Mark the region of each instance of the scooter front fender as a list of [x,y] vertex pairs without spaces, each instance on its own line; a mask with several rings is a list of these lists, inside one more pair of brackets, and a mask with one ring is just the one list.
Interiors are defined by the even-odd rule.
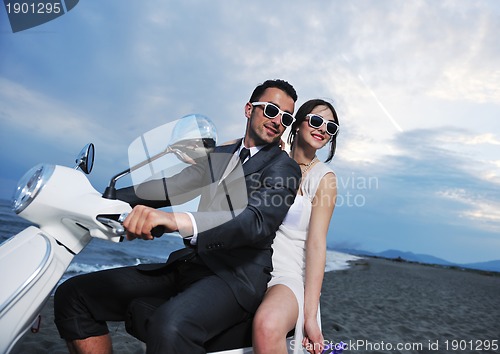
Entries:
[[103,199],[101,194],[93,188],[86,176],[80,171],[63,166],[56,165],[50,178],[37,196],[19,215],[25,219],[39,225],[40,229],[51,235],[77,255],[90,241],[92,237],[96,237],[118,242],[120,237],[112,234],[108,228],[95,219],[99,214],[114,214],[118,215],[132,211],[128,203],[118,200]]
[[36,227],[30,226],[1,245],[0,252],[1,285],[0,290],[0,353],[8,353],[22,336],[31,326],[49,297],[51,293],[63,275],[74,256],[64,247],[58,244],[55,239]]

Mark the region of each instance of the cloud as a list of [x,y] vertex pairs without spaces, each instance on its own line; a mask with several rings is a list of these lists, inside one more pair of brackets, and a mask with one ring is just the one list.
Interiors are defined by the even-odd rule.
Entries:
[[459,142],[471,145],[483,144],[500,145],[500,140],[492,133],[487,133],[485,134],[469,136],[462,136],[455,140],[455,142]]
[[457,154],[461,154],[463,159],[461,163],[458,167],[463,169],[464,171],[478,179],[493,183],[493,185],[500,186],[500,166],[498,158],[500,151],[500,141],[496,134],[492,133],[476,134],[470,131],[454,128],[446,127],[440,135],[436,139],[436,143]]
[[[415,236],[415,243],[432,245],[431,237],[452,231],[480,232],[487,229],[481,224],[497,225],[500,176],[498,121],[499,100],[499,5],[490,1],[422,1],[414,2],[318,1],[285,3],[260,0],[249,3],[232,2],[219,5],[192,0],[180,2],[133,2],[124,6],[117,0],[104,2],[81,2],[72,13],[22,36],[0,35],[0,117],[4,136],[18,136],[21,130],[26,140],[36,142],[38,148],[51,153],[76,150],[73,146],[93,139],[99,152],[97,163],[106,155],[105,169],[119,170],[113,157],[125,155],[128,144],[137,136],[159,125],[193,112],[202,113],[212,118],[219,130],[220,141],[227,141],[244,134],[243,106],[255,85],[269,78],[284,78],[296,86],[300,104],[311,97],[331,98],[339,114],[341,126],[334,165],[338,177],[378,178],[378,188],[360,190],[347,185],[341,191],[346,203],[336,211],[337,224],[349,220],[342,229],[358,245],[370,238],[374,244],[409,243],[408,234]],[[347,207],[347,191],[365,198],[364,208]],[[360,219],[372,226],[367,230]]]
[[72,146],[76,141],[92,137],[102,146],[111,151],[115,151],[117,145],[109,142],[109,134],[113,135],[113,130],[107,131],[103,125],[96,124],[91,118],[67,105],[62,101],[43,93],[31,90],[19,84],[0,78],[0,119],[6,130],[14,128],[19,131],[23,131],[27,136],[31,134],[43,138],[52,145],[58,145],[62,149]]
[[[429,205],[427,210],[438,215],[448,215],[443,219],[451,222],[466,223],[471,222],[477,228],[483,228],[487,230],[500,230],[500,215],[497,211],[500,205],[499,183],[492,178],[483,178],[489,174],[498,173],[498,167],[489,161],[480,160],[481,150],[468,151],[468,145],[459,144],[465,140],[474,141],[497,141],[490,136],[485,139],[466,138],[471,136],[470,132],[460,129],[445,127],[441,129],[413,131],[398,136],[395,143],[403,154],[393,158],[390,167],[391,172],[389,174],[407,181],[409,187],[406,191],[408,198],[416,200],[420,199],[433,200],[434,205]],[[455,204],[442,203],[450,200]],[[446,208],[441,207],[446,204]]]
[[[397,135],[388,142],[393,148],[393,154],[383,154],[374,161],[335,159],[332,164],[339,180],[338,192],[342,202],[336,209],[328,242],[339,243],[350,242],[363,249],[378,251],[393,248],[436,255],[454,261],[471,261],[497,258],[500,228],[500,189],[497,181],[485,179],[484,175],[498,166],[477,158],[497,145],[485,144],[470,145],[461,143],[467,136],[477,141],[469,130],[447,127],[435,129],[410,130]],[[377,181],[370,184],[358,181]]]
[[487,195],[476,193],[478,192],[460,188],[454,189],[446,189],[438,192],[439,196],[458,202],[467,206],[465,210],[459,213],[459,218],[466,218],[471,220],[478,223],[475,225],[479,228],[494,232],[500,232],[500,200],[491,200]]
[[488,102],[500,103],[500,88],[497,83],[500,82],[500,70],[480,68],[480,69],[470,67],[471,63],[459,63],[457,64],[450,64],[449,68],[445,69],[439,80],[429,92],[430,95],[440,98],[453,101],[462,100],[468,100],[483,103],[490,103]]
[[[388,91],[393,96],[388,99],[393,100],[394,95],[443,99],[451,101],[464,100],[483,103],[500,103],[500,97],[500,71],[498,65],[500,54],[496,35],[500,30],[497,11],[491,8],[492,2],[434,2],[430,1],[404,2],[378,1],[376,6],[368,7],[362,2],[352,2],[347,6],[332,5],[332,10],[317,14],[317,19],[323,23],[325,33],[343,33],[342,40],[337,41],[335,34],[330,42],[331,52],[328,46],[323,46],[324,58],[331,58],[340,52],[349,59],[348,67],[354,76],[361,76],[368,86],[380,99],[382,103],[387,102]],[[326,17],[333,13],[342,13],[345,17],[345,21],[327,21]],[[421,117],[425,122],[427,117]]]

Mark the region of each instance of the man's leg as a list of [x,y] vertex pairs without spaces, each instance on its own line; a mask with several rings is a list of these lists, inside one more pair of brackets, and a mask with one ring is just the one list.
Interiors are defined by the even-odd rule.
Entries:
[[69,279],[57,289],[54,299],[55,322],[60,334],[68,343],[68,347],[72,353],[111,353],[111,341],[109,337],[106,321],[123,321],[129,304],[132,299],[139,297],[170,297],[176,292],[170,273],[150,272],[140,272],[134,267],[125,267],[86,274]]
[[190,354],[205,353],[204,343],[226,329],[246,319],[250,316],[238,303],[231,289],[222,279],[215,275],[210,275],[192,284],[158,308],[150,319],[148,325],[147,354],[174,353]]
[[70,354],[83,354],[87,353],[98,354],[112,354],[112,345],[110,335],[106,334],[101,336],[91,337],[84,339],[80,340],[68,341],[67,344]]

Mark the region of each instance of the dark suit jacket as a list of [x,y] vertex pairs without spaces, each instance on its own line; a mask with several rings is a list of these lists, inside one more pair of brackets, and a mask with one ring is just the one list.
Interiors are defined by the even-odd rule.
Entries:
[[[206,159],[201,160],[172,177],[146,182],[135,189],[131,187],[117,191],[118,199],[125,200],[134,206],[140,204],[155,207],[162,207],[184,202],[201,195],[198,212],[192,213],[198,226],[197,247],[189,247],[173,252],[165,265],[169,265],[180,259],[186,259],[195,252],[212,271],[226,281],[233,291],[240,304],[249,312],[255,312],[266,290],[272,268],[272,252],[271,245],[276,232],[294,200],[300,180],[301,173],[297,164],[276,145],[267,145],[243,165],[243,170],[237,168],[225,178],[219,182],[231,158],[240,145],[241,141],[235,144],[217,147]],[[243,190],[244,199],[233,192]]]

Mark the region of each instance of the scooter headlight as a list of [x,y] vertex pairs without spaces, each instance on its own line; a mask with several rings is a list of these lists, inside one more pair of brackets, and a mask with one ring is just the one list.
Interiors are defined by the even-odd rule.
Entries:
[[12,200],[12,209],[17,214],[21,213],[36,197],[50,178],[55,168],[54,165],[40,164],[27,171],[19,181]]

